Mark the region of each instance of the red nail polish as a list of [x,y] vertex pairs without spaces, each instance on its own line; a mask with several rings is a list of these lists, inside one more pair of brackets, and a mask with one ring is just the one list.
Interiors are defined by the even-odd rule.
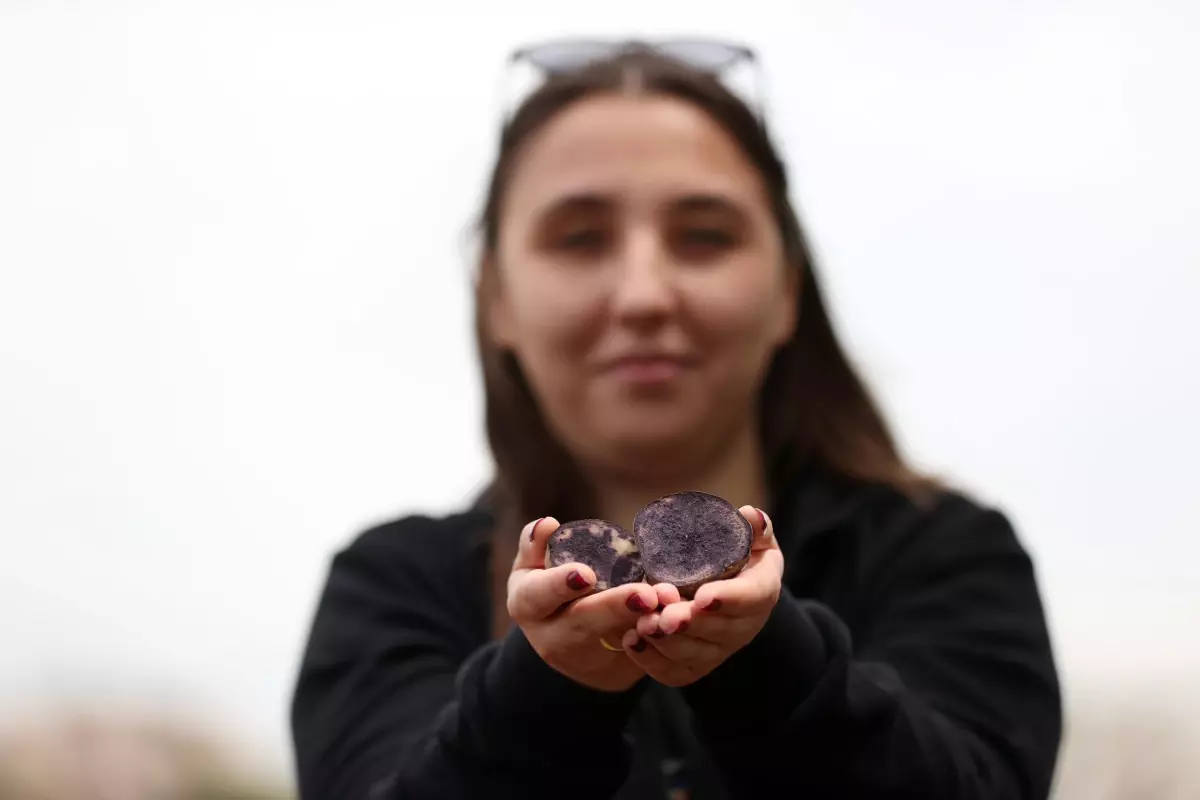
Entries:
[[587,587],[588,583],[580,573],[578,570],[572,570],[567,576],[566,581],[569,588],[574,591],[579,591]]
[[767,529],[767,519],[765,513],[761,509],[755,508],[755,510],[758,514],[760,518],[760,522],[762,529],[762,533],[765,533]]
[[643,639],[639,638],[636,643],[631,646],[631,649],[635,652],[641,653],[645,650],[647,646],[647,642]]
[[545,517],[536,519],[531,527],[529,539],[532,543],[535,539],[535,535],[536,529],[538,525]]
[[718,611],[722,607],[722,603],[720,599],[715,598],[702,608],[706,611],[714,612]]
[[648,613],[651,609],[639,595],[635,594],[630,597],[626,603],[627,607],[631,610],[638,613]]

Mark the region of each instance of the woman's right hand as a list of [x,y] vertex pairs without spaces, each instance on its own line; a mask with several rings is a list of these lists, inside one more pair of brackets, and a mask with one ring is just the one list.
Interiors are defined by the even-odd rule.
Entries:
[[613,653],[601,644],[601,637],[619,649],[623,634],[636,627],[639,618],[656,610],[658,598],[655,588],[644,582],[623,585],[594,593],[596,577],[592,569],[579,562],[545,569],[546,540],[561,524],[553,518],[546,517],[525,526],[508,583],[507,609],[534,649],[549,666],[580,684],[603,691],[625,691],[646,675],[623,651]]

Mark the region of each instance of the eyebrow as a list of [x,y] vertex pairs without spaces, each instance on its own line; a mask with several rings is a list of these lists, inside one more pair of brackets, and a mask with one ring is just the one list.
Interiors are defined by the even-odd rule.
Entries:
[[733,212],[744,217],[745,211],[741,203],[725,195],[708,193],[692,193],[675,199],[671,204],[676,208],[684,211],[699,212]]
[[596,211],[610,208],[614,204],[611,195],[594,192],[579,192],[565,195],[556,199],[542,207],[537,214],[538,219],[549,219],[568,211]]
[[[578,192],[565,195],[549,203],[538,212],[537,217],[542,220],[551,219],[563,213],[571,211],[598,211],[610,209],[614,204],[613,195],[599,192]],[[670,208],[693,212],[732,212],[745,216],[745,211],[741,203],[727,195],[716,193],[694,192],[671,198],[668,203]]]

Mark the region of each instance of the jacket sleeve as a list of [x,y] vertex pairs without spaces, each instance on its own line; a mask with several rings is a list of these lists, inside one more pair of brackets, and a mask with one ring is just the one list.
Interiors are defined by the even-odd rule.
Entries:
[[964,505],[965,501],[897,537],[902,541],[861,586],[866,615],[854,643],[846,626],[828,607],[798,599],[786,590],[758,638],[708,676],[684,690],[701,730],[735,796],[1012,799],[1048,797],[1061,733],[1060,692],[1032,564],[1003,515]]
[[292,702],[292,727],[299,793],[303,800],[361,800],[504,797],[610,797],[627,777],[630,754],[621,733],[635,701],[634,691],[618,694],[594,691],[572,681],[543,663],[518,628],[501,641],[473,647],[480,636],[463,622],[479,618],[478,593],[458,591],[466,585],[442,568],[448,556],[429,556],[445,533],[433,520],[412,520],[369,532],[335,557],[315,616]]

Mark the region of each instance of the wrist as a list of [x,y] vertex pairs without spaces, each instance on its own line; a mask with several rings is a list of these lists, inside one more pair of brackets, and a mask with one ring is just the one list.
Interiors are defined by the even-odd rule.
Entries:
[[683,693],[703,726],[728,732],[753,730],[761,732],[779,726],[804,701],[825,672],[828,662],[828,651],[821,630],[811,618],[806,608],[785,589],[763,627],[752,641],[733,654],[709,674],[683,689]]
[[565,719],[587,719],[586,728],[599,735],[623,729],[639,695],[640,682],[636,676],[625,686],[614,685],[603,688],[578,681],[542,658],[519,627],[514,627],[501,641],[488,675],[490,697],[512,717],[533,724],[557,723]]

